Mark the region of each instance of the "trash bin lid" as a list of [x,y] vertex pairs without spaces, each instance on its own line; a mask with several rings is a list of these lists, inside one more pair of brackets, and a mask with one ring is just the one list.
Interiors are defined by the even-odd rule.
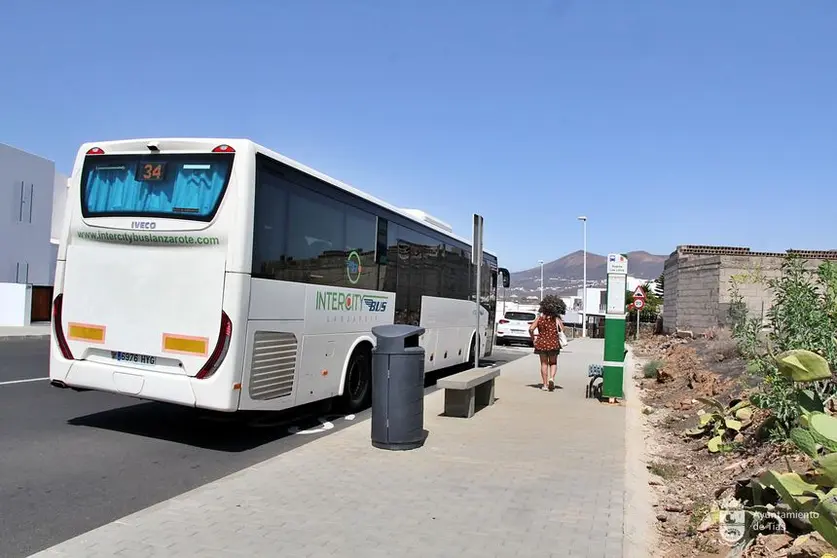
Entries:
[[393,352],[400,353],[404,351],[406,338],[414,336],[418,337],[425,332],[425,328],[420,327],[407,324],[387,324],[373,327],[371,331],[377,337],[377,345],[376,350],[379,352],[384,352],[388,353]]

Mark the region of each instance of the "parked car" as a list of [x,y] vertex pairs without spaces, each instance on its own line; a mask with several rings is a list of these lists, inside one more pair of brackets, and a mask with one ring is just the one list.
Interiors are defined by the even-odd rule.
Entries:
[[528,329],[530,324],[535,320],[537,316],[535,312],[520,311],[507,311],[497,325],[496,344],[501,345],[513,343],[524,343],[531,346],[532,342]]

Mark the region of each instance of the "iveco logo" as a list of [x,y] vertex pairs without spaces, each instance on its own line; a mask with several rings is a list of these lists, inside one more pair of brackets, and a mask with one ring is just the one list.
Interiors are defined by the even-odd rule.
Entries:
[[132,229],[156,229],[156,223],[149,221],[133,221],[131,225]]

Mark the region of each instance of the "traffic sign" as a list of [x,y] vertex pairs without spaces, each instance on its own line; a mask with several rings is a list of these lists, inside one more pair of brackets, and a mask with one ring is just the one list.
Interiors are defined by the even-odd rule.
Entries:
[[633,298],[636,299],[644,299],[646,298],[646,294],[641,285],[638,285],[634,291],[633,294]]
[[640,310],[643,308],[644,304],[644,299],[642,298],[638,298],[634,300],[633,305],[635,309]]

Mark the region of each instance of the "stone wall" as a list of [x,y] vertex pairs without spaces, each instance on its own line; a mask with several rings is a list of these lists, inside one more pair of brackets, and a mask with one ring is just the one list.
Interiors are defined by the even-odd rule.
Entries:
[[769,287],[768,282],[781,276],[781,266],[785,256],[721,256],[721,268],[719,290],[719,313],[720,321],[725,324],[729,323],[731,301],[731,288],[734,282],[751,316],[760,318],[764,321],[768,310],[772,307],[773,295]]
[[749,248],[700,246],[678,246],[677,250],[670,255],[664,266],[664,296],[663,333],[673,333],[679,330],[688,330],[700,334],[711,328],[728,325],[730,320],[731,288],[734,280],[750,314],[764,319],[772,304],[773,294],[768,284],[770,280],[781,276],[781,266],[789,254],[796,254],[806,259],[808,267],[815,268],[827,259],[837,259],[837,252],[790,250],[786,253],[751,252]]
[[675,329],[675,325],[677,321],[678,309],[676,302],[676,298],[678,286],[679,272],[677,264],[678,256],[677,252],[671,254],[664,264],[663,279],[664,279],[663,318],[663,329],[665,333],[672,333]]
[[721,262],[719,255],[683,254],[675,252],[666,262],[664,270],[664,298],[663,329],[667,334],[683,329],[702,331],[716,326],[719,312],[719,282]]

